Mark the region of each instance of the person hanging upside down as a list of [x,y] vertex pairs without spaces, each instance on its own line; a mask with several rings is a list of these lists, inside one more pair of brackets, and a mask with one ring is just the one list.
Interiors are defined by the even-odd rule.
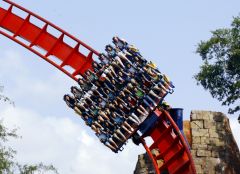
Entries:
[[108,88],[105,88],[105,92],[107,96],[107,100],[110,101],[110,102],[114,100],[116,95],[115,92]]
[[117,126],[122,128],[127,132],[130,134],[135,130],[126,122],[125,118],[121,116],[114,112],[111,114],[111,117]]
[[93,61],[92,64],[93,72],[98,76],[101,74],[104,68],[104,66],[102,64],[95,61]]
[[65,94],[63,98],[67,105],[75,111],[78,115],[82,116],[82,113],[79,108],[78,108],[76,99],[68,94]]
[[124,81],[125,81],[125,83],[129,82],[132,77],[133,79],[133,75],[130,73],[125,72],[122,70],[118,72],[118,76],[117,80]]
[[129,55],[133,57],[137,57],[142,58],[142,56],[139,51],[135,46],[128,44],[125,40],[120,38],[116,36],[115,35],[112,39],[113,44],[115,45],[118,50],[119,48],[119,50],[127,55]]
[[94,84],[98,79],[98,76],[90,70],[88,70],[85,72],[85,76],[88,81]]
[[103,144],[109,148],[114,152],[117,153],[118,148],[117,144],[116,144],[108,133],[103,131],[104,130],[97,129],[93,127],[92,129],[94,130],[96,135]]
[[99,54],[99,60],[101,61],[102,65],[107,66],[112,63],[113,59],[112,59],[103,53]]
[[126,138],[125,136],[121,131],[120,129],[116,129],[118,128],[114,126],[116,125],[114,125],[109,121],[100,121],[99,119],[99,124],[103,125],[101,126],[104,127],[104,131],[108,132],[110,134],[115,137],[120,141],[124,143],[124,142],[128,140]]
[[105,108],[106,104],[107,104],[106,101],[101,98],[98,98],[98,104],[100,108]]
[[80,101],[84,94],[84,92],[79,88],[75,86],[72,86],[71,88],[71,92],[74,96],[74,98],[78,101]]
[[99,110],[98,114],[103,118],[104,118],[104,120],[110,121],[110,119],[107,112],[103,109]]
[[94,107],[94,105],[90,105],[90,109],[89,109],[92,115],[96,116],[99,115],[100,108],[99,107],[95,105]]
[[84,120],[86,125],[92,128],[94,127],[95,128],[105,129],[96,121],[97,120],[93,117],[95,116],[89,115],[88,116],[84,116],[83,120]]
[[93,84],[89,81],[83,78],[79,78],[78,81],[78,83],[83,91],[87,92],[87,91],[91,90],[91,89],[93,86]]
[[152,110],[157,106],[157,105],[154,100],[141,89],[138,87],[134,87],[130,82],[127,87],[123,91],[128,94],[132,96],[137,99],[139,103],[143,103],[144,105]]
[[108,56],[112,58],[117,61],[120,66],[124,69],[126,64],[128,63],[132,64],[131,63],[127,57],[123,54],[119,52],[117,52],[117,50],[110,45],[107,45],[105,49],[108,54]]
[[122,51],[127,50],[128,46],[128,44],[125,40],[118,38],[120,37],[114,36],[112,39],[113,44]]

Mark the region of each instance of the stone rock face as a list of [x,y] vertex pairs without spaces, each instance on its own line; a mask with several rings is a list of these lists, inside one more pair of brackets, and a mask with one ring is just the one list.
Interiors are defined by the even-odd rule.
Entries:
[[230,127],[228,118],[223,114],[219,112],[196,111],[192,111],[190,120],[191,124],[192,143],[192,151],[191,149],[192,154],[198,174],[240,174],[240,155],[239,150],[234,138]]
[[[184,122],[185,131],[184,129],[185,134],[190,132],[190,137],[186,136],[191,146],[191,151],[195,164],[196,169],[198,174],[240,174],[240,154],[239,149],[233,136],[230,126],[228,118],[223,114],[219,112],[201,111],[192,111],[191,113],[190,122]],[[154,168],[146,153],[142,155],[139,155],[139,160],[138,160],[134,174],[155,174]]]
[[142,154],[138,156],[138,161],[135,169],[134,174],[156,174],[155,169],[154,171],[154,167],[150,159],[147,154]]

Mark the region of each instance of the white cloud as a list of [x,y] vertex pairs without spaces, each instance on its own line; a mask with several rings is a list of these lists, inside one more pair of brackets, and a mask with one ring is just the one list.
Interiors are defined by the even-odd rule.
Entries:
[[[16,108],[6,105],[1,105],[1,111],[0,116],[4,118],[6,124],[11,127],[15,125],[20,128],[18,132],[23,138],[20,140],[14,140],[11,144],[15,147],[18,152],[17,158],[24,163],[36,163],[41,161],[45,163],[51,163],[59,169],[60,173],[68,173],[75,174],[79,173],[90,174],[94,173],[105,174],[117,173],[122,174],[132,173],[136,164],[138,154],[143,152],[143,148],[139,148],[131,143],[127,145],[126,149],[121,153],[115,154],[101,144],[89,130],[86,126],[83,126],[82,121],[75,116],[71,110],[67,108],[62,100],[62,95],[69,90],[70,86],[73,85],[73,81],[63,75],[56,70],[49,71],[44,63],[38,62],[40,66],[33,67],[34,62],[27,63],[24,57],[12,51],[7,50],[0,53],[2,57],[0,67],[1,74],[0,76],[3,81],[7,83],[7,87],[5,91],[7,96],[13,98],[16,104]],[[43,72],[43,76],[39,71]],[[39,70],[39,67],[44,68]]]
[[231,131],[232,129],[233,135],[237,143],[239,148],[240,148],[240,133],[239,135],[240,129],[240,125],[237,120],[237,117],[234,117],[229,119],[230,121]]
[[42,117],[36,113],[28,109],[8,107],[0,113],[4,119],[4,123],[9,127],[20,126],[18,133],[23,136],[21,140],[15,140],[10,144],[18,150],[17,158],[22,162],[27,163],[38,162],[42,161],[46,163],[52,163],[58,168],[60,173],[68,173],[75,174],[79,173],[90,174],[94,173],[105,174],[110,174],[114,173],[119,174],[126,173],[124,174],[131,173],[134,169],[138,154],[142,152],[142,148],[138,148],[134,145],[130,143],[122,153],[118,154],[113,153],[106,148],[95,138],[90,136],[85,130],[86,127],[82,127],[77,123],[75,123],[67,117]]
[[[18,133],[24,138],[11,142],[18,152],[17,158],[24,163],[36,163],[41,161],[45,163],[51,163],[58,168],[60,173],[64,173],[79,174],[77,173],[90,174],[94,173],[103,174],[128,174],[132,173],[136,164],[138,154],[144,152],[143,148],[140,148],[130,143],[126,146],[124,151],[118,154],[114,154],[100,143],[89,130],[90,129],[83,125],[80,119],[76,119],[72,111],[67,108],[61,100],[64,93],[68,91],[70,86],[73,85],[72,81],[57,71],[45,72],[49,68],[43,69],[34,69],[34,67],[27,67],[22,56],[12,51],[0,51],[1,58],[0,71],[0,76],[5,82],[9,82],[10,86],[7,89],[7,95],[14,99],[16,103],[16,108],[6,105],[1,105],[1,111],[0,116],[5,118],[5,123],[9,126],[15,125],[20,128]],[[234,119],[231,124],[236,140],[240,145],[239,126]],[[38,71],[44,71],[45,75],[39,75]]]
[[[3,77],[7,75],[9,78],[9,76],[13,76],[17,75],[15,73],[27,74],[29,71],[25,66],[23,63],[25,61],[22,61],[22,56],[17,52],[12,51],[14,50],[1,50],[0,54],[1,56],[1,61],[0,68],[1,72],[0,77]],[[12,72],[14,73],[11,73]]]
[[[11,50],[0,50],[1,63],[0,66],[0,77],[1,81],[0,84],[6,86],[4,91],[5,95],[14,100],[17,106],[28,107],[38,111],[38,113],[44,114],[49,113],[48,110],[52,113],[61,113],[66,110],[65,105],[62,99],[62,96],[69,91],[70,86],[75,84],[74,81],[66,76],[57,69],[50,66],[46,62],[35,58],[38,56],[32,55],[26,55],[25,57]],[[58,109],[60,108],[65,108],[64,109]]]

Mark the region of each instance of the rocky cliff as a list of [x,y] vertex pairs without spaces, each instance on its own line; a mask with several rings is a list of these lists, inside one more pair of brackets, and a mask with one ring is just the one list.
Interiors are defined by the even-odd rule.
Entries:
[[154,171],[154,167],[150,159],[146,153],[144,154],[142,154],[138,156],[138,161],[136,165],[136,170],[135,168],[134,174],[156,174],[155,169]]
[[192,140],[192,154],[198,174],[213,174],[217,173],[226,174],[240,174],[240,155],[238,147],[232,134],[228,118],[223,114],[219,112],[194,111],[193,111],[192,111],[190,119]]
[[[192,155],[195,163],[196,169],[198,174],[240,174],[240,156],[239,149],[232,134],[228,118],[223,114],[219,112],[201,111],[192,111],[190,118],[190,122],[185,122],[185,133],[190,134],[186,136],[190,142]],[[139,155],[139,157],[134,174],[155,174],[152,163],[150,161],[147,155],[143,154],[144,155]]]

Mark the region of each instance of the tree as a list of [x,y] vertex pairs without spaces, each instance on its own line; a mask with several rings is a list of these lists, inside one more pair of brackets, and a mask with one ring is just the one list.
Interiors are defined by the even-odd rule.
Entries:
[[[0,173],[3,174],[28,174],[41,173],[49,172],[53,173],[58,174],[57,170],[51,165],[45,165],[42,163],[33,165],[25,164],[23,165],[18,162],[14,158],[17,152],[15,150],[10,147],[6,145],[10,138],[20,138],[16,133],[17,129],[10,130],[4,126],[2,121],[0,121]],[[5,102],[10,102],[10,105],[14,103],[8,98],[1,94],[0,95],[0,100],[2,100]],[[2,92],[1,89],[0,92]]]
[[7,97],[2,94],[1,93],[3,92],[4,86],[0,86],[0,96],[0,100],[4,100],[2,101],[7,102],[10,104],[14,106],[16,104],[14,102]]
[[200,55],[203,61],[203,64],[200,68],[200,72],[194,76],[197,81],[197,85],[202,85],[204,89],[209,91],[213,98],[215,98],[222,102],[222,105],[226,105],[229,109],[228,111],[230,114],[239,113],[240,109],[240,46],[240,16],[236,16],[238,17],[234,17],[230,28],[225,28],[219,29],[212,31],[212,35],[210,39],[206,41],[202,41],[198,44],[196,52]]
[[45,165],[41,163],[36,165],[28,165],[26,164],[22,165],[15,161],[14,156],[16,153],[17,152],[10,147],[8,147],[5,145],[9,138],[19,138],[19,137],[16,133],[16,129],[12,130],[8,130],[3,124],[1,120],[0,122],[0,173],[5,174],[16,174],[14,173],[22,174],[26,174],[41,173],[45,172],[50,171],[57,174],[57,170],[51,165]]

